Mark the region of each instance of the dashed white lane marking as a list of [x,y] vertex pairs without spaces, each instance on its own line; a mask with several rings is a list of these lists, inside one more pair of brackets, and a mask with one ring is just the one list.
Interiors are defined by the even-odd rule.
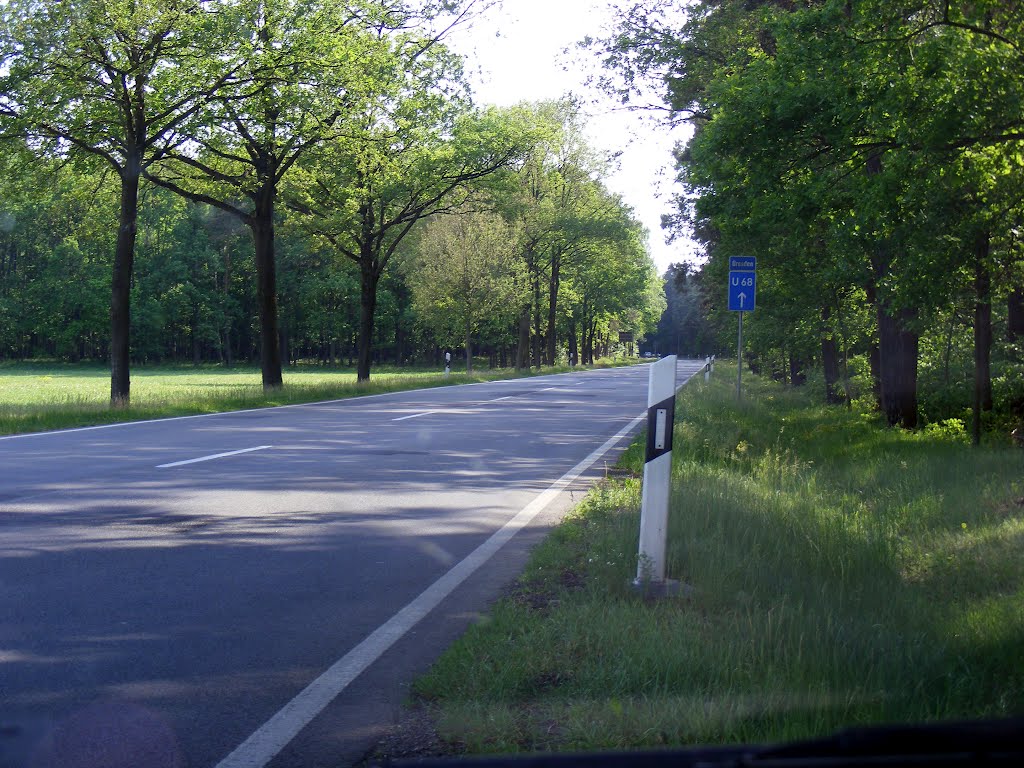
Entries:
[[392,419],[393,422],[403,421],[420,417],[440,412],[437,410],[429,410],[409,415]]
[[476,549],[323,673],[218,764],[215,768],[263,768],[307,725],[352,682],[485,563],[518,532],[535,519],[560,493],[600,459],[647,416],[645,412],[634,419],[535,498],[501,528]]
[[273,446],[266,445],[255,447],[205,456],[197,458],[170,463],[159,465],[155,468],[171,468],[214,460],[227,457],[269,449]]

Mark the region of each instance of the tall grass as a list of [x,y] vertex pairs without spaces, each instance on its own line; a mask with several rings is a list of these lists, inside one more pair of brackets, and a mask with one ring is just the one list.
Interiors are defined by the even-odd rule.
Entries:
[[[956,431],[912,434],[884,429],[873,416],[813,405],[805,395],[754,379],[737,405],[726,365],[713,383],[687,386],[678,404],[668,556],[670,575],[695,587],[691,598],[646,603],[627,588],[635,572],[640,482],[636,477],[608,479],[541,545],[517,587],[416,683],[416,693],[438,707],[443,735],[456,747],[474,751],[643,747],[672,744],[772,741],[817,736],[854,724],[1008,715],[1024,711],[1024,452],[1008,448],[970,449]],[[637,447],[628,452],[624,465],[639,475],[641,458]]]

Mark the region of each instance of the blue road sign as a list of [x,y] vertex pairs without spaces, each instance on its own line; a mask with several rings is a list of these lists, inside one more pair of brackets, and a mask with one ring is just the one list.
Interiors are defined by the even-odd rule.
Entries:
[[756,271],[756,257],[748,256],[737,256],[735,257],[730,257],[729,269],[733,271]]
[[755,310],[756,300],[756,271],[729,271],[729,280],[728,307],[729,311],[749,312]]

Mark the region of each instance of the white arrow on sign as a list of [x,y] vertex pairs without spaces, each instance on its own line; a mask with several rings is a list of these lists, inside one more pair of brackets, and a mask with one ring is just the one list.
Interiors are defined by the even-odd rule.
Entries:
[[746,294],[744,293],[739,293],[737,296],[741,308],[744,306],[745,302]]

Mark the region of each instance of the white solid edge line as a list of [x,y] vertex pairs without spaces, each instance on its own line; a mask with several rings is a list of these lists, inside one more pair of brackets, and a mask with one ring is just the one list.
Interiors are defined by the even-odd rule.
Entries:
[[256,447],[215,454],[192,459],[159,465],[155,468],[170,468],[199,463],[227,457],[269,449],[273,446],[265,445]]
[[[357,396],[305,403],[301,403],[200,414],[121,422],[83,427],[4,435],[0,435],[0,441],[58,435],[115,428],[174,421],[218,417],[286,409],[314,407],[361,400],[394,396],[412,392],[420,392],[428,390],[440,390],[460,387],[483,386],[490,384],[514,383],[570,375],[566,373],[514,378],[480,382],[472,382],[417,389]],[[605,369],[578,372],[582,374],[615,372],[639,366],[626,366],[621,368]]]
[[518,532],[531,522],[569,485],[592,466],[646,417],[646,411],[629,423],[540,494],[482,544],[324,672],[220,762],[215,768],[264,768],[284,747],[352,682],[484,564]]

